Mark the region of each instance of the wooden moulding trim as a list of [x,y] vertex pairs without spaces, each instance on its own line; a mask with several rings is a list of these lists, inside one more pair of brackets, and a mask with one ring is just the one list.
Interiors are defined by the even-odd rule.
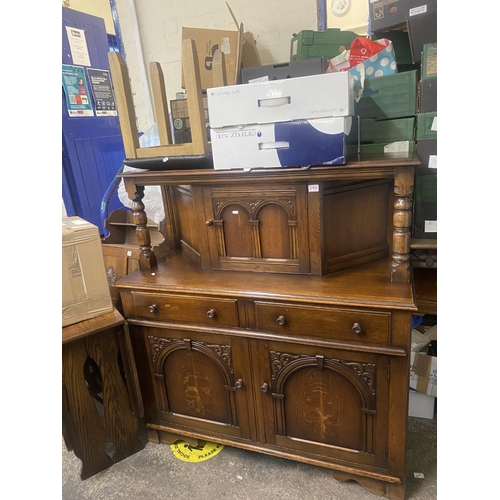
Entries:
[[234,337],[241,337],[261,340],[291,342],[311,346],[324,347],[334,349],[341,349],[347,351],[352,351],[403,357],[407,356],[406,352],[403,348],[380,344],[362,343],[349,343],[349,341],[340,341],[333,338],[325,340],[309,336],[301,337],[297,335],[286,335],[254,331],[250,331],[242,328],[230,328],[185,324],[161,321],[156,322],[151,320],[146,320],[129,318],[127,320],[128,324],[132,325],[165,329],[174,329],[178,331],[185,331],[209,334],[230,335]]
[[[360,180],[393,178],[395,168],[379,169],[339,167],[332,172],[331,168],[326,170],[319,166],[318,169],[282,169],[278,172],[271,169],[258,169],[248,172],[240,170],[221,170],[209,169],[182,171],[159,171],[129,172],[118,174],[119,177],[131,178],[134,183],[141,185],[169,185],[222,183],[227,184],[241,184],[243,176],[248,182],[268,184],[272,182],[278,182],[283,183],[283,178],[286,174],[286,182],[291,183],[303,181],[314,182],[347,179],[351,180],[360,179]],[[170,146],[161,147],[143,148],[136,152],[143,157],[155,157],[172,155],[173,150],[169,150]],[[172,146],[183,146],[180,144]],[[143,153],[149,151],[148,155]]]
[[195,437],[193,438],[213,440],[221,444],[232,446],[253,451],[263,452],[271,455],[289,459],[345,472],[354,476],[359,476],[394,484],[401,484],[401,478],[377,472],[369,471],[333,463],[311,457],[282,451],[268,444],[261,446],[253,445],[247,442],[238,441],[221,437],[217,434],[207,433],[199,433],[186,430],[173,429],[168,427],[151,423],[146,424],[148,429],[153,429],[173,433],[182,436]]

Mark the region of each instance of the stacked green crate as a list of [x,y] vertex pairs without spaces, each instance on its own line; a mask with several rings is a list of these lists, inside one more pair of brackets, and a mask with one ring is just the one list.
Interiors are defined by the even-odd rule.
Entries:
[[417,155],[421,161],[421,165],[417,169],[417,174],[427,174],[436,173],[437,165],[437,43],[425,44],[422,56],[421,75],[421,79],[419,83],[416,146]]
[[420,162],[415,171],[415,193],[413,211],[413,229],[412,234],[414,238],[437,238],[437,43],[424,44],[422,55],[421,78],[419,84],[416,143],[416,151]]
[[360,118],[360,147],[361,153],[407,152],[414,152],[415,136],[415,118],[417,110],[417,69],[405,72],[373,78],[365,79],[362,97],[356,105],[356,113]]
[[422,56],[421,77],[419,83],[418,112],[416,116],[416,152],[421,163],[416,167],[415,180],[415,190],[413,216],[413,226],[412,237],[417,238],[424,238],[437,239],[437,233],[437,43],[424,44]]
[[437,174],[415,175],[414,198],[413,230],[412,234],[413,238],[437,239]]
[[350,31],[343,31],[337,28],[330,28],[323,31],[303,30],[292,36],[290,48],[290,61],[294,61],[320,57],[324,57],[329,60],[339,55],[345,50],[349,50],[351,42],[360,35]]

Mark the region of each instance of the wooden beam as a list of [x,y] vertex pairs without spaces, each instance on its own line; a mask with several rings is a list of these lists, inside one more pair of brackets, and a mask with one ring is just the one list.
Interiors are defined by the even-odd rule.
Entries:
[[162,146],[172,144],[172,137],[170,124],[168,103],[164,77],[161,66],[158,62],[150,62],[150,76],[152,89],[153,103],[156,122],[158,130],[160,145]]
[[205,123],[203,102],[201,82],[195,42],[191,39],[184,39],[182,49],[182,65],[185,82],[189,117],[192,140],[193,152],[194,155],[201,155],[206,154],[209,150],[208,146],[206,125]]

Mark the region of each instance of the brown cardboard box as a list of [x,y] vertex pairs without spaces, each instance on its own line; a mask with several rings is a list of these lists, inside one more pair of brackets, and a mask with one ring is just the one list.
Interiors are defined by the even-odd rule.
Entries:
[[410,388],[418,392],[432,396],[437,397],[437,357],[428,355],[424,353],[416,352],[412,351],[410,355]]
[[[203,90],[214,87],[213,82],[212,70],[215,51],[219,49],[224,53],[226,71],[227,85],[235,85],[238,81],[241,62],[242,42],[239,31],[218,30],[182,27],[182,40],[191,39],[195,42],[198,55],[198,60],[200,72],[201,85]],[[184,76],[182,78],[182,88],[185,88]]]
[[[241,83],[240,78],[240,71],[242,67],[248,68],[262,65],[256,46],[256,42],[251,32],[244,32],[243,24],[239,23],[227,1],[226,5],[235,24],[237,30],[219,30],[182,27],[182,40],[189,39],[194,40],[198,54],[198,58],[202,91],[214,87],[212,74],[213,58],[216,50],[221,50],[224,55],[226,70],[226,85],[233,85]],[[185,88],[184,76],[182,75],[181,87]]]
[[405,29],[408,33],[413,64],[418,64],[421,60],[421,54],[424,44],[437,42],[437,0],[371,0],[369,5],[370,29],[373,33],[381,34],[385,31],[397,28]]
[[110,312],[113,308],[104,262],[99,231],[96,226],[78,217],[62,218],[62,323],[63,327]]

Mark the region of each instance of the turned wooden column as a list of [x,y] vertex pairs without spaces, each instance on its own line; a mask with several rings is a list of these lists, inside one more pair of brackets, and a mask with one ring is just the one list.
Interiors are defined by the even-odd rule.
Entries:
[[394,189],[393,242],[392,259],[391,282],[410,282],[410,246],[412,215],[412,200],[414,181],[414,167],[396,168],[394,183]]
[[136,226],[136,231],[138,242],[140,248],[139,259],[139,265],[141,270],[149,270],[157,266],[157,259],[151,245],[151,239],[149,229],[147,226],[147,216],[145,211],[145,207],[142,201],[145,187],[137,185],[129,179],[125,179],[124,182],[125,188],[129,197],[132,201],[133,221]]

